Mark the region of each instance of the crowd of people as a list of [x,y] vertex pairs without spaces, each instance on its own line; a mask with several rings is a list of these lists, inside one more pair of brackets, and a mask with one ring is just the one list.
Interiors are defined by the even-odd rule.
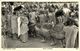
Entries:
[[79,13],[78,3],[74,2],[75,3],[63,3],[47,2],[2,2],[2,20],[1,18],[2,22],[2,35],[6,35],[14,39],[16,39],[16,38],[21,40],[23,42],[27,42],[30,37],[34,37],[35,38],[39,36],[42,37],[43,40],[41,41],[43,42],[47,39],[53,40],[52,41],[51,45],[52,45],[56,44],[56,40],[60,40],[62,43],[62,45],[65,44],[64,46],[67,47],[74,47],[77,41],[76,42],[76,38],[78,38],[78,29],[79,25],[78,24],[79,20],[79,16],[78,13],[79,15],[78,11]]

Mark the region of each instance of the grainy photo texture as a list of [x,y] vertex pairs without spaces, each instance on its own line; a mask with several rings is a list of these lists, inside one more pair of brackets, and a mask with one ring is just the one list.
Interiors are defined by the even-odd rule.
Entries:
[[78,48],[79,42],[78,36],[79,36],[79,10],[78,6],[79,6],[78,2],[1,2],[1,24],[2,22],[1,29],[2,34],[1,37],[1,41],[2,39],[1,44],[2,48]]

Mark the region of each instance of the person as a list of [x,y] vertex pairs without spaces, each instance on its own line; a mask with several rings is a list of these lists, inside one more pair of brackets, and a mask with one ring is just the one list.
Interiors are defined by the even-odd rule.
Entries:
[[36,23],[36,11],[32,10],[29,14],[29,25],[28,23],[29,27],[29,37],[35,37],[36,36],[34,27]]
[[[58,44],[57,43],[58,40],[63,40],[64,38],[64,33],[63,29],[64,25],[63,22],[62,17],[64,14],[62,10],[58,10],[55,14],[56,19],[56,23],[50,33],[51,33],[51,36],[53,40],[51,44],[52,45]],[[62,41],[61,44],[62,46]]]
[[63,27],[65,28],[63,29],[65,33],[65,43],[66,43],[65,47],[68,48],[74,48],[75,44],[75,42],[78,32],[78,27],[74,25],[74,20],[73,20],[69,18],[67,22],[66,21],[67,25]]
[[12,35],[13,39],[17,39],[18,30],[18,26],[17,17],[18,19],[17,15],[13,15],[11,18],[11,23]]
[[70,15],[69,15],[71,11],[68,7],[67,4],[64,4],[62,9],[64,13],[63,21],[66,22],[68,18]]
[[2,7],[2,19],[1,17],[2,23],[2,35],[6,35],[7,29],[7,22],[6,11],[5,7]]
[[29,30],[28,26],[28,22],[29,22],[27,17],[23,16],[21,17],[20,18],[20,22],[21,20],[20,27],[20,37],[19,37],[22,42],[24,43],[28,41],[28,30]]
[[[48,17],[48,22],[51,22],[49,23],[54,22],[55,25],[56,23],[55,12],[56,11],[48,11],[48,14],[47,14],[49,18]],[[53,7],[53,9],[54,9],[54,8]]]
[[21,9],[18,11],[17,10],[18,16],[17,20],[18,24],[18,37],[20,41],[24,43],[28,41],[28,29],[29,31],[28,25],[29,21],[27,16],[25,15],[24,15],[23,11],[26,9],[23,8]]
[[20,23],[21,21],[20,26],[20,34],[21,34],[20,38],[22,42],[27,42],[28,40],[28,30],[29,32],[28,24],[29,22],[28,17],[27,17],[23,15],[20,17]]
[[70,12],[72,11],[68,8],[67,4],[64,4],[63,6],[63,10],[65,14],[65,16],[69,17],[67,16],[69,16],[69,12]]

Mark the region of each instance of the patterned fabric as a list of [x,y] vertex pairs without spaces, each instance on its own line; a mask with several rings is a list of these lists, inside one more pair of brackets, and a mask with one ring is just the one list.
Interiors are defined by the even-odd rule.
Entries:
[[27,33],[29,29],[28,28],[28,18],[26,17],[21,17],[21,20],[22,24],[20,28],[20,34],[23,34]]
[[52,37],[56,38],[57,39],[63,39],[64,37],[64,33],[63,29],[64,25],[61,23],[56,25],[55,25],[53,29],[53,30],[50,31]]
[[17,20],[17,16],[12,16],[11,19],[11,25],[13,35],[14,33],[18,34],[18,25]]
[[58,23],[60,24],[55,25],[53,29],[55,31],[59,32],[63,30],[64,24],[62,23]]
[[20,35],[17,36],[19,36],[21,41],[23,42],[27,42],[28,40],[28,29],[29,31],[28,26],[28,18],[23,16],[24,17],[20,17],[21,26],[20,27]]
[[5,16],[2,16],[1,21],[2,19],[2,32],[6,32],[7,30],[7,21]]

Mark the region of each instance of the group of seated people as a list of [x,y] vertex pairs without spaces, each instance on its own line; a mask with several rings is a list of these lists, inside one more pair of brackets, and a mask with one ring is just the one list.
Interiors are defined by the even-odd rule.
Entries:
[[[6,14],[9,15],[11,15],[11,24],[9,23],[10,21],[5,21],[12,26],[11,28],[13,36],[12,34],[12,36],[15,37],[14,35],[17,34],[18,38],[19,39],[23,42],[27,42],[28,38],[31,37],[35,37],[33,38],[40,37],[44,40],[41,41],[43,42],[47,41],[45,40],[48,39],[52,40],[51,45],[55,45],[57,42],[56,43],[57,39],[59,41],[61,41],[61,43],[64,47],[68,48],[75,47],[75,44],[79,44],[77,43],[76,43],[78,39],[77,40],[78,36],[78,26],[79,28],[78,21],[78,10],[79,12],[78,8],[78,4],[76,4],[74,3],[72,4],[68,3],[65,4],[64,2],[63,5],[60,6],[57,2],[57,4],[53,3],[55,4],[51,3],[52,4],[48,3],[35,3],[37,2],[30,4],[32,3],[28,4],[30,3],[24,3],[20,4],[22,3],[17,3],[17,6],[16,3],[14,2],[10,2],[8,3],[9,9],[8,7],[6,11],[2,10],[2,14],[4,17],[8,17],[7,19],[10,17],[6,16]],[[8,12],[8,8],[11,12],[7,13]],[[2,25],[4,23],[3,18],[2,23],[3,21]],[[4,2],[3,5],[6,5]],[[67,4],[70,4],[69,7]],[[21,28],[20,29],[20,30],[17,29]],[[74,6],[73,4],[75,4]],[[16,7],[14,6],[16,5]]]

